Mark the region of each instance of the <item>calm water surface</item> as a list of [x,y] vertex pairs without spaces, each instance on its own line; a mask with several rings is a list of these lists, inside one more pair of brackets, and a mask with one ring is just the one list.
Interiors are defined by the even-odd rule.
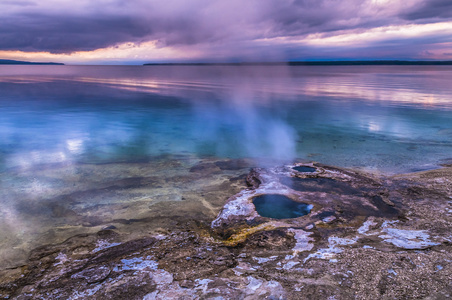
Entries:
[[440,161],[451,157],[452,129],[452,68],[447,66],[431,67],[367,66],[297,67],[131,66],[0,66],[0,166],[2,170],[64,161],[79,162],[105,162],[134,160],[165,154],[188,154],[226,158],[250,157],[290,160],[294,158],[305,158],[346,167],[360,167],[392,173],[396,173],[436,166]]
[[[251,158],[256,166],[289,162],[299,158],[345,167],[357,168],[389,174],[431,169],[452,160],[452,66],[292,66],[249,66],[0,66],[0,163],[3,248],[10,260],[18,251],[25,253],[33,245],[51,242],[61,236],[48,230],[58,225],[64,236],[82,231],[87,225],[73,216],[95,217],[104,214],[114,197],[105,195],[69,201],[64,196],[82,190],[91,190],[107,181],[141,177],[139,162],[162,162],[146,169],[158,174],[184,174],[196,163],[204,159],[218,160],[244,158]],[[183,185],[175,180],[166,187],[167,201],[183,201],[180,190]],[[147,204],[156,199],[155,189],[149,189]],[[110,207],[109,215],[99,222],[100,226],[114,217]],[[62,207],[55,211],[56,203]]]

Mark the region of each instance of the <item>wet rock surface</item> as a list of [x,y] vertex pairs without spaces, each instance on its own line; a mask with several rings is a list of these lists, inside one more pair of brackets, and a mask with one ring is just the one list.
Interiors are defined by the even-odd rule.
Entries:
[[[128,240],[117,227],[106,224],[99,232],[73,236],[61,243],[39,247],[33,250],[25,264],[0,271],[0,297],[7,299],[304,299],[446,299],[452,297],[452,248],[452,168],[448,167],[442,169],[390,177],[384,177],[316,164],[297,164],[296,167],[316,168],[315,172],[300,172],[289,166],[265,169],[254,169],[247,175],[248,187],[231,196],[214,220],[186,216],[174,217],[170,223],[162,223],[160,229],[150,231],[147,237]],[[252,202],[254,198],[264,194],[279,194],[298,202],[311,204],[313,208],[309,214],[296,218],[278,220],[259,216]],[[189,172],[212,174],[221,168],[235,169],[240,162],[218,164],[207,162],[202,166],[194,168]]]

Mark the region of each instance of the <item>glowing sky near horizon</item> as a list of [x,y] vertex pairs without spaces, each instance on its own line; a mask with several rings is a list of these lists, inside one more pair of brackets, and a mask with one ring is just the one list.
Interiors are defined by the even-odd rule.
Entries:
[[349,59],[399,59],[452,60],[452,0],[250,0],[246,1],[236,0],[96,0],[63,1],[59,0],[0,0],[0,59],[11,59],[35,61],[53,61],[71,64],[110,64],[156,62],[216,62]]

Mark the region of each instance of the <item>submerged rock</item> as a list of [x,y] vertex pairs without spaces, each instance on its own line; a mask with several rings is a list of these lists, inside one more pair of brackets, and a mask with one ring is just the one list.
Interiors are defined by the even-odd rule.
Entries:
[[[61,243],[39,247],[33,251],[24,265],[0,271],[0,298],[5,299],[421,299],[425,298],[446,299],[452,296],[451,278],[452,236],[452,192],[450,182],[452,168],[387,178],[316,164],[296,164],[315,168],[316,172],[302,172],[295,170],[293,165],[270,169],[253,169],[248,176],[249,186],[231,197],[212,223],[180,217],[162,224],[160,230],[150,232],[148,237],[127,239],[127,235],[114,226],[108,226],[99,232],[75,236]],[[296,218],[276,219],[260,215],[252,201],[257,197],[268,194],[285,196],[298,203],[307,203],[313,206],[310,213]],[[137,229],[147,220],[122,225]],[[235,164],[213,164],[225,168],[235,168]],[[299,181],[304,183],[298,186],[284,184]],[[211,164],[207,169],[200,168],[191,173],[210,170]]]

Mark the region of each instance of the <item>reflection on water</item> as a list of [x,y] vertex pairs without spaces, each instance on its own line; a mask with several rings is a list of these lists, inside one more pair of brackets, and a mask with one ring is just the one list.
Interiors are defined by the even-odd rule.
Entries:
[[[231,178],[240,178],[252,165],[281,164],[299,158],[340,166],[359,168],[388,173],[398,173],[433,168],[452,157],[452,68],[447,66],[427,67],[406,66],[265,67],[173,66],[93,67],[71,66],[1,66],[0,73],[0,127],[1,240],[0,251],[7,252],[10,261],[19,253],[39,244],[60,240],[73,234],[98,229],[111,223],[124,225],[137,215],[150,222],[150,218],[183,211],[187,214],[202,213],[207,218],[212,218],[234,189],[228,190]],[[218,160],[252,158],[247,164],[233,163],[231,168],[219,167]]]
[[145,158],[165,154],[188,154],[222,157],[248,157],[290,160],[296,157],[307,158],[343,166],[372,168],[388,172],[404,172],[419,164],[432,165],[447,157],[452,131],[450,114],[452,89],[448,83],[452,70],[448,67],[216,67],[165,66],[131,67],[18,67],[2,69],[0,79],[1,95],[0,143],[2,168],[23,167],[52,162],[101,162]]

